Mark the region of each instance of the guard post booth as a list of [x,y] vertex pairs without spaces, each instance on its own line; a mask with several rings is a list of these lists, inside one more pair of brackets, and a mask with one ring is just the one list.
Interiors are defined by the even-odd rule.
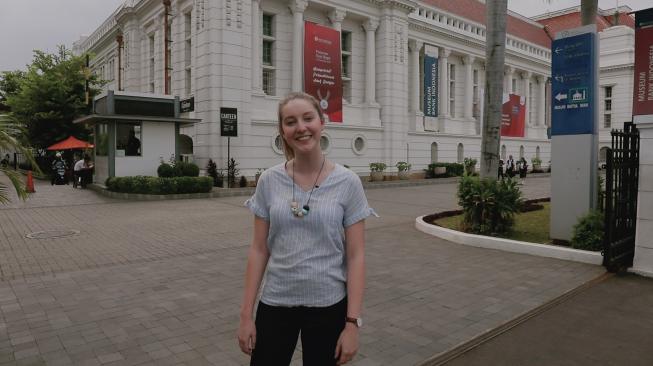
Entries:
[[180,109],[179,98],[173,96],[108,90],[108,91],[94,98],[92,114],[77,119],[73,122],[83,124],[93,130],[95,150],[93,159],[95,165],[94,182],[104,183],[108,177],[121,176],[157,176],[157,169],[162,159],[165,163],[173,156],[179,160],[179,145],[180,127],[187,126],[200,121],[199,119],[180,118]]

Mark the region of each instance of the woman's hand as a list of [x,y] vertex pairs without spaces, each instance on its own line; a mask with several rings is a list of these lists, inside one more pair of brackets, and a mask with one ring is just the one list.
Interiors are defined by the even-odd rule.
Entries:
[[255,347],[256,339],[256,330],[254,322],[251,317],[247,319],[241,319],[237,335],[238,340],[240,348],[244,353],[251,356],[252,352]]
[[351,323],[347,323],[344,329],[341,333],[337,342],[335,353],[335,357],[337,360],[337,365],[342,365],[352,360],[356,354],[358,350],[359,346],[359,330],[357,326]]

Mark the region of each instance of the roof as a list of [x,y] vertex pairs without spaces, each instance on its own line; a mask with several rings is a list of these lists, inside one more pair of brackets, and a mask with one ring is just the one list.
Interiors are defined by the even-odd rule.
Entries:
[[92,125],[96,123],[100,123],[110,121],[136,121],[159,122],[179,123],[183,126],[187,126],[196,123],[201,122],[201,119],[184,118],[174,117],[143,116],[141,115],[120,115],[112,114],[108,115],[94,114],[89,115],[78,118],[72,122],[76,124],[81,123]]
[[[568,9],[564,14],[554,13],[548,17],[544,15],[537,17],[537,21],[545,26],[552,36],[563,30],[575,28],[581,26],[581,20],[580,7]],[[619,11],[618,23],[615,23],[614,14],[614,8],[612,11],[608,10],[608,11],[599,10],[598,14],[596,18],[597,31],[601,32],[607,28],[617,25],[622,25],[634,28],[635,25],[634,18],[626,12]]]
[[[422,0],[423,3],[443,10],[478,23],[485,25],[486,11],[486,5],[478,0]],[[551,46],[551,39],[542,27],[509,14],[507,18],[507,33],[511,35],[538,45],[548,48]]]

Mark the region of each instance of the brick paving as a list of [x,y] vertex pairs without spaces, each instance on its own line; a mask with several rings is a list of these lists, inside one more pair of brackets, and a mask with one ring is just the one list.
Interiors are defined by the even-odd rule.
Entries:
[[[0,365],[246,365],[249,359],[239,351],[235,340],[243,275],[252,224],[251,214],[241,205],[245,197],[147,202],[130,202],[107,199],[91,192],[37,182],[37,194],[26,203],[18,202],[0,208]],[[497,326],[603,273],[602,267],[457,245],[428,236],[414,229],[414,217],[456,207],[455,183],[426,186],[368,190],[369,201],[382,218],[367,220],[367,280],[364,315],[366,323],[361,332],[361,350],[352,365],[413,365]],[[548,196],[548,178],[529,178],[523,188],[527,198]],[[25,234],[46,230],[78,230],[76,235],[50,239],[28,239]],[[300,365],[301,354],[297,351],[292,365]]]

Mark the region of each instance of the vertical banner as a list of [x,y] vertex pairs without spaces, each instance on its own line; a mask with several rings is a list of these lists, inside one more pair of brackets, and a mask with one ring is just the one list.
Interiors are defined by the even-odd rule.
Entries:
[[304,57],[304,91],[317,99],[329,122],[342,122],[342,93],[340,32],[330,28],[309,22],[305,22]]
[[424,115],[427,117],[437,117],[438,113],[438,58],[424,54],[424,82],[423,86],[424,104]]
[[633,116],[648,115],[653,115],[653,8],[636,13],[635,48],[634,83],[633,106]]
[[525,120],[526,110],[524,101],[521,96],[514,94],[509,94],[507,98],[504,95],[504,102],[502,107],[501,136],[518,137],[524,137],[525,127]]

